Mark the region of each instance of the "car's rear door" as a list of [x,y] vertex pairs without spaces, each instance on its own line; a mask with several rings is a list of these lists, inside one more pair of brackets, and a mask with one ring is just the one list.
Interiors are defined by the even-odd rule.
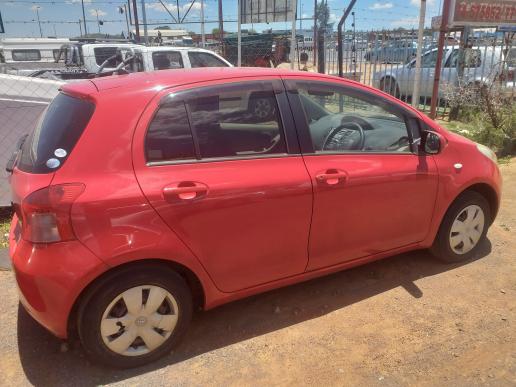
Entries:
[[438,179],[436,166],[432,157],[413,153],[410,141],[419,134],[417,115],[380,95],[340,81],[289,76],[284,77],[299,133],[302,152],[314,188],[314,203],[309,248],[309,260],[308,271],[353,260],[417,243],[424,239],[428,232],[436,198]]
[[[133,152],[136,175],[143,191],[151,204],[170,227],[189,247],[202,263],[220,290],[231,292],[301,273],[305,270],[308,260],[308,239],[312,206],[312,190],[311,183],[300,153],[292,118],[282,82],[275,78],[257,79],[247,78],[233,81],[200,83],[193,88],[163,92],[145,111],[136,131]],[[258,101],[273,108],[267,115],[256,115],[252,108]]]

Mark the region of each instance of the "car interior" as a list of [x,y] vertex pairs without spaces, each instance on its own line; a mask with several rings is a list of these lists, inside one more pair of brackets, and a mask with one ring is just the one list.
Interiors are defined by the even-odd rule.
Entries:
[[380,107],[359,99],[341,95],[331,91],[305,90],[299,93],[300,99],[306,115],[315,152],[346,152],[350,151],[389,152],[410,152],[409,138],[406,125],[403,119],[391,113],[384,110]]
[[[275,100],[272,92],[252,92],[247,100],[243,98],[246,94],[230,95],[216,95],[198,98],[188,102],[192,120],[192,124],[195,128],[199,143],[200,151],[203,158],[237,156],[260,154],[285,153],[286,149],[280,121],[276,111]],[[264,119],[255,115],[252,108],[261,99],[266,99],[273,110],[269,116]]]

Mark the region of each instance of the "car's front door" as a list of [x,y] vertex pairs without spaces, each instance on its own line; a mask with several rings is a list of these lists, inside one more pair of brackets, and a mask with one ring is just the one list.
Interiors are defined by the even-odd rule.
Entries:
[[[312,204],[312,186],[299,149],[290,109],[281,80],[264,80],[200,84],[194,88],[182,91],[172,90],[150,106],[144,114],[136,131],[133,149],[136,175],[144,193],[161,217],[195,254],[206,269],[218,288],[225,292],[232,292],[301,273],[305,270],[308,260],[307,250]],[[267,116],[257,116],[252,109],[256,101],[266,99],[272,108]]]
[[293,107],[305,163],[312,180],[314,192],[314,203],[309,248],[309,270],[329,266],[413,244],[423,240],[428,232],[436,197],[438,178],[435,162],[431,156],[415,154],[411,143],[419,134],[417,115],[384,98],[366,90],[338,82],[310,81],[287,77],[286,81],[289,98]]

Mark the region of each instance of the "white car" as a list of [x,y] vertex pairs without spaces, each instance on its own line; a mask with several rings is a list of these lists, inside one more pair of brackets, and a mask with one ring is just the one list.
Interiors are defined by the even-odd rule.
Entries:
[[204,49],[188,47],[175,47],[159,46],[153,47],[137,46],[132,48],[123,55],[123,57],[134,56],[134,60],[130,61],[125,68],[128,71],[133,72],[150,71],[170,69],[192,68],[203,67],[233,67],[229,62],[212,51]]
[[[501,65],[504,61],[504,55],[500,47],[487,47],[483,46],[465,49],[465,67],[462,81],[464,85],[490,85],[494,79],[499,79]],[[415,79],[415,58],[407,64],[388,68],[373,75],[373,86],[390,94],[397,97],[404,96],[411,96]],[[454,87],[458,85],[459,81],[457,66],[459,58],[459,46],[449,46],[444,51],[442,68],[440,78],[439,98],[443,98],[447,87]],[[437,48],[424,52],[421,63],[421,76],[420,97],[431,97],[437,57]],[[512,49],[506,55],[505,61],[508,65],[503,69],[504,79],[502,86],[503,93],[512,94],[514,87],[514,77],[513,64],[516,57],[516,49]]]

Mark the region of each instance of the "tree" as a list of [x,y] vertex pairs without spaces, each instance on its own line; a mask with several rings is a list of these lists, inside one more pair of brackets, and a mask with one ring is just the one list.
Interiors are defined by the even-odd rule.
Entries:
[[323,0],[317,5],[317,12],[318,28],[322,29],[326,29],[328,27],[329,23],[330,13],[330,9],[327,3]]
[[154,29],[156,30],[169,30],[171,29],[170,26],[164,25],[166,26],[159,26]]

